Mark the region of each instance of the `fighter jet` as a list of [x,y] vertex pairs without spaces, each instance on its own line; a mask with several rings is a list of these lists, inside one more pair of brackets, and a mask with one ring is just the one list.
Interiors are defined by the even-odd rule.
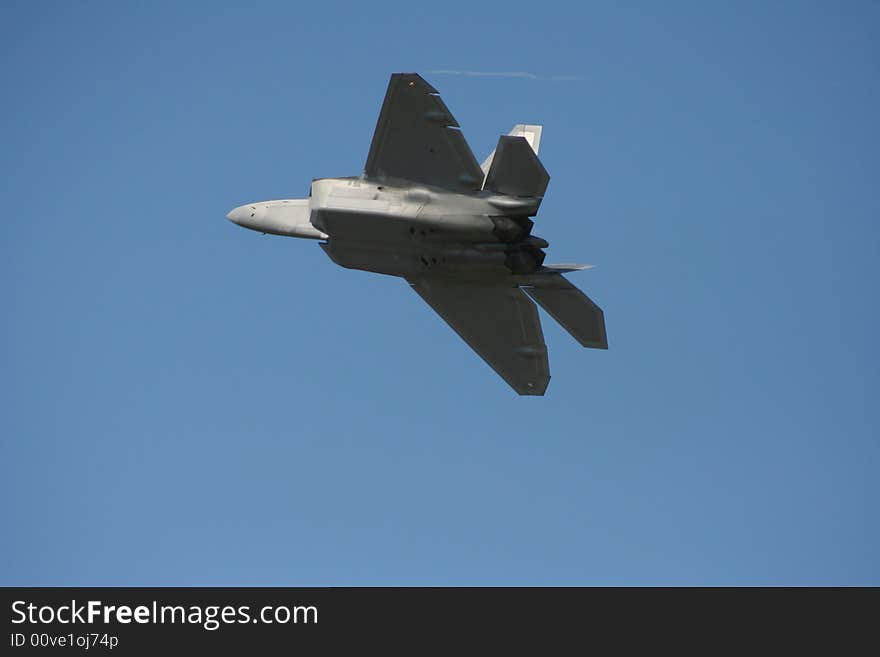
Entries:
[[533,221],[550,180],[538,157],[543,126],[516,124],[480,166],[455,121],[436,89],[415,72],[392,74],[362,176],[313,179],[308,198],[259,201],[234,208],[226,217],[240,226],[264,233],[316,240],[331,260],[342,267],[402,277],[484,361],[520,395],[544,395],[550,378],[548,358],[536,302],[584,347],[608,349],[603,310],[562,275],[589,266],[569,264],[544,264],[547,241],[532,234]]

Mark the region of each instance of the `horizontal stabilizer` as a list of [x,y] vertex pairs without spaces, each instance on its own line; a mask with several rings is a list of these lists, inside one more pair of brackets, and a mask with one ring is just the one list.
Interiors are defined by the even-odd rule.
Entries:
[[559,263],[555,264],[545,264],[541,269],[542,271],[547,272],[566,273],[591,269],[595,267],[595,265],[570,263]]
[[535,197],[543,197],[549,181],[550,177],[525,137],[518,136],[502,136],[499,140],[483,188],[489,191],[512,196]]
[[582,346],[606,350],[608,347],[603,310],[586,295],[561,275],[546,276],[546,280],[536,279],[535,287],[524,287],[524,291],[575,338]]

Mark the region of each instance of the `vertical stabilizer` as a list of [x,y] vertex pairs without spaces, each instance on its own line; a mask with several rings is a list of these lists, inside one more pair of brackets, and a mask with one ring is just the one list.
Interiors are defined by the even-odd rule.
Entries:
[[[542,131],[542,125],[534,125],[516,124],[507,135],[509,136],[525,138],[528,143],[536,155],[539,153]],[[493,150],[480,166],[485,176],[488,173],[497,150]]]
[[502,136],[499,140],[491,165],[483,184],[483,189],[497,193],[512,196],[541,198],[545,193],[550,177],[525,137],[517,136]]

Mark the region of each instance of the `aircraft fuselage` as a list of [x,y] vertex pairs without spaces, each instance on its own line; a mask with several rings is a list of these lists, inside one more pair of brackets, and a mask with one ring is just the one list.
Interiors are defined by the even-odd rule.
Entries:
[[239,206],[227,216],[237,224],[260,232],[322,240],[321,246],[332,260],[343,267],[397,276],[446,275],[459,278],[473,275],[504,276],[532,274],[541,266],[547,241],[530,235],[533,223],[528,217],[536,213],[541,199],[512,197],[483,191],[465,194],[395,179],[372,180],[361,177],[315,179],[312,183],[309,198],[265,201]]

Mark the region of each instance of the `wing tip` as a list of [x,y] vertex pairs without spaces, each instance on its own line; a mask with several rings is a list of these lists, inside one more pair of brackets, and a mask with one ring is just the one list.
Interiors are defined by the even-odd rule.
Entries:
[[411,86],[416,86],[416,84],[423,86],[428,93],[435,94],[440,93],[417,72],[400,72],[391,74],[390,85],[397,81],[408,83]]
[[529,382],[516,386],[510,386],[516,391],[519,396],[545,396],[545,394],[549,384],[550,377],[547,376],[546,380],[540,381]]

